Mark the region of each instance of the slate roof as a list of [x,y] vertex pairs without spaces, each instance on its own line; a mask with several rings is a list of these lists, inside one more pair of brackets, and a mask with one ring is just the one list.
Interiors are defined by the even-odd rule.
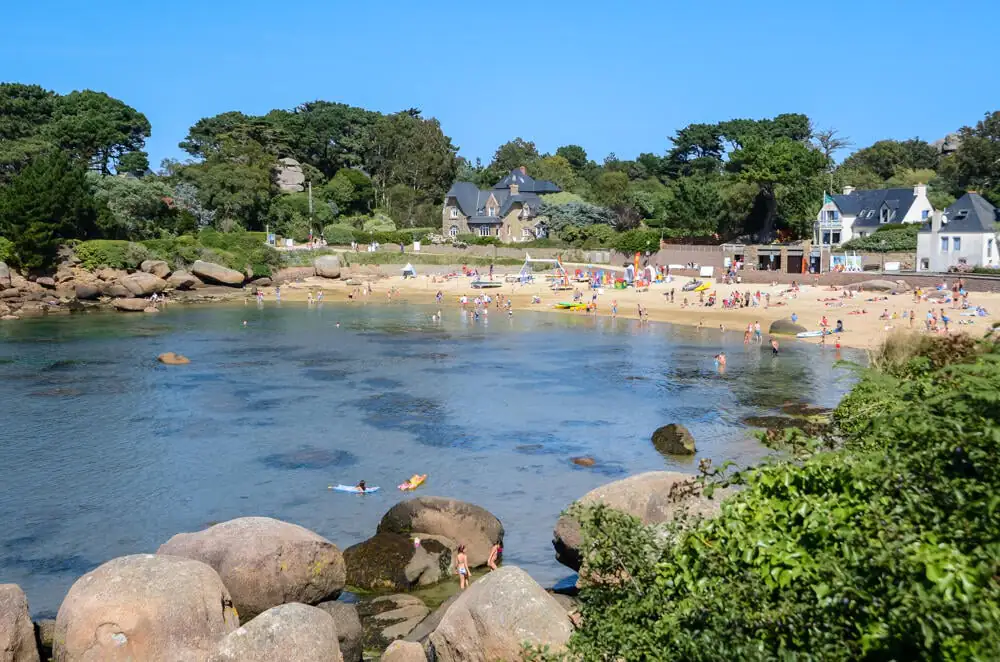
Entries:
[[[500,222],[500,218],[487,216],[485,205],[492,194],[500,206],[499,217],[505,216],[514,203],[528,204],[532,215],[537,213],[542,201],[538,194],[561,192],[560,188],[553,183],[545,180],[536,180],[525,174],[519,169],[514,169],[490,190],[480,190],[471,182],[455,182],[446,194],[446,198],[454,197],[460,210],[469,218],[469,223],[477,223]],[[510,183],[516,183],[520,189],[517,195],[510,195]]]
[[[906,215],[916,198],[912,188],[892,188],[894,189],[858,190],[846,195],[840,194],[831,196],[842,214],[857,216],[853,228],[877,227],[884,224],[880,222],[880,211],[883,206],[896,213],[891,215],[889,223],[899,223]],[[869,218],[868,211],[873,212]]]
[[[995,233],[995,223],[1000,222],[1000,210],[976,192],[968,192],[947,208],[943,212],[948,222],[942,225],[942,232],[955,233]],[[926,222],[919,232],[930,232],[931,224]]]

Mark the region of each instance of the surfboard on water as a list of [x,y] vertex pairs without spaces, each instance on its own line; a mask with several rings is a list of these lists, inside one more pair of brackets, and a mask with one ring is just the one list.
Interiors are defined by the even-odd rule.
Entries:
[[[329,487],[329,489],[336,491],[354,493],[362,493],[357,486],[338,484],[338,485]],[[367,487],[364,493],[370,493],[378,491],[380,488],[376,486],[374,487]]]
[[800,338],[817,337],[824,335],[824,332],[820,330],[816,331],[808,331],[797,333],[796,337]]

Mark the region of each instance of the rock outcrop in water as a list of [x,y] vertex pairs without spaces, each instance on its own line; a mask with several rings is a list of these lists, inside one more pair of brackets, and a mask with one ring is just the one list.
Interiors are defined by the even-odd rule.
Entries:
[[39,654],[36,645],[34,629],[30,616],[27,598],[22,589],[17,584],[0,584],[0,659],[4,662],[38,662]]
[[[712,500],[692,491],[693,476],[676,472],[662,471],[644,473],[598,487],[580,498],[576,503],[587,504],[599,503],[634,516],[646,524],[656,524],[670,521],[682,513],[711,516],[718,512],[724,492],[716,491]],[[580,570],[582,558],[582,533],[579,522],[569,514],[564,514],[557,522],[554,532],[553,543],[558,561],[574,570]]]
[[400,534],[384,532],[345,550],[344,557],[347,570],[347,584],[366,590],[387,590],[400,591],[433,584],[448,578],[453,562],[454,542],[443,538],[423,537],[417,547],[411,538]]
[[240,617],[245,621],[274,606],[294,602],[313,605],[336,598],[345,586],[345,566],[343,556],[337,546],[319,535],[300,526],[265,517],[245,517],[218,524],[203,531],[177,534],[158,549],[157,554],[184,557],[204,562],[216,570],[229,590]]
[[444,537],[466,547],[466,552],[471,568],[486,565],[492,545],[503,538],[504,530],[498,518],[479,506],[453,499],[429,496],[415,498],[397,504],[384,515],[378,527],[378,533],[395,533],[412,537],[427,534]]
[[125,662],[131,660],[150,662],[194,662],[202,660],[212,652],[222,638],[239,627],[239,620],[233,608],[229,593],[216,572],[206,564],[189,559],[168,556],[144,554],[117,558],[86,574],[74,583],[58,612],[54,642],[54,659],[58,662]]
[[291,603],[274,607],[262,613],[247,624],[223,638],[213,653],[208,657],[207,662],[344,662],[339,648],[336,626],[332,617],[323,610],[298,603]]
[[654,446],[661,454],[672,455],[693,455],[696,451],[695,441],[693,436],[685,426],[678,424],[669,424],[656,429],[652,435],[652,442]]
[[172,352],[168,352],[159,355],[157,358],[159,362],[168,365],[185,365],[190,364],[190,360],[185,356]]
[[524,571],[514,566],[505,566],[474,582],[448,609],[430,637],[434,658],[440,662],[487,662],[521,659],[522,644],[546,645],[553,654],[564,651],[573,629],[565,609]]

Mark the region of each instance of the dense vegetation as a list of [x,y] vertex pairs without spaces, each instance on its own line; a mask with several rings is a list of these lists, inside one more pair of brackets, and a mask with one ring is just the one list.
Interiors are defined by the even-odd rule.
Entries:
[[759,467],[731,473],[707,469],[703,482],[708,492],[720,485],[741,487],[714,520],[647,528],[627,515],[602,508],[577,510],[584,524],[587,584],[582,593],[582,627],[572,639],[572,649],[586,660],[991,660],[1000,658],[1000,417],[1000,350],[996,342],[959,337],[897,338],[873,356],[872,367],[836,410],[830,432],[814,440],[794,430],[785,439],[773,439],[785,452]]
[[[60,96],[36,85],[0,84],[0,234],[13,244],[10,261],[30,270],[50,267],[60,240],[150,241],[192,236],[207,228],[223,232],[270,230],[300,242],[321,234],[341,244],[359,235],[440,227],[442,196],[455,179],[491,186],[514,167],[525,166],[531,175],[556,182],[565,192],[546,196],[541,211],[552,233],[545,243],[586,248],[613,247],[628,251],[654,247],[659,239],[695,241],[808,236],[824,190],[838,190],[847,183],[862,188],[929,184],[932,202],[941,209],[967,188],[974,188],[1000,203],[1000,111],[959,130],[960,148],[946,156],[923,140],[884,140],[854,152],[837,167],[834,158],[851,144],[834,130],[817,130],[804,114],[693,124],[677,130],[660,151],[625,161],[612,154],[596,164],[579,145],[566,145],[542,154],[532,142],[517,138],[498,147],[489,165],[462,159],[438,122],[413,108],[388,115],[338,103],[315,101],[253,117],[234,110],[196,121],[179,145],[191,157],[184,162],[166,161],[153,173],[143,148],[152,128],[142,113],[105,93],[85,91]],[[284,192],[279,185],[280,159],[296,159],[312,192],[312,209],[307,192]]]
[[917,239],[921,224],[892,224],[877,228],[874,232],[864,237],[855,238],[844,244],[842,248],[849,251],[886,252],[915,252],[917,248]]

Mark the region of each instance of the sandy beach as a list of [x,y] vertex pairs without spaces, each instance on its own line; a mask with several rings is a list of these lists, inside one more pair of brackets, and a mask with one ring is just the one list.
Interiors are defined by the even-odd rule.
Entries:
[[[689,280],[682,276],[668,283],[654,283],[645,291],[607,288],[598,293],[596,315],[611,316],[612,302],[617,302],[617,317],[638,320],[640,304],[645,310],[649,321],[661,322],[739,332],[758,321],[766,338],[771,322],[797,315],[799,324],[810,330],[819,330],[824,315],[832,329],[842,320],[845,332],[825,338],[828,345],[839,341],[843,347],[869,349],[878,345],[889,334],[898,330],[924,331],[926,314],[932,310],[940,316],[942,307],[949,318],[949,332],[981,336],[1000,320],[1000,294],[972,292],[969,297],[970,306],[983,306],[989,313],[984,317],[963,315],[951,305],[914,300],[914,293],[856,292],[852,298],[843,297],[844,288],[804,285],[795,293],[786,285],[717,285],[710,288],[718,297],[712,308],[701,304],[699,293],[683,292],[682,287]],[[586,311],[559,310],[553,307],[555,303],[573,301],[573,290],[554,292],[544,274],[536,274],[535,283],[525,284],[504,282],[506,274],[497,270],[493,278],[503,286],[482,291],[471,287],[472,278],[460,275],[452,278],[430,274],[404,279],[400,276],[368,277],[373,293],[359,296],[352,300],[383,303],[394,301],[433,305],[438,291],[443,293],[440,310],[459,309],[461,295],[467,295],[470,301],[482,295],[511,297],[513,310],[546,311],[569,315],[589,315]],[[349,294],[360,288],[343,281],[308,276],[300,281],[287,283],[281,287],[282,301],[304,301],[321,290],[325,301],[350,302]],[[761,293],[761,306],[724,309],[720,302],[735,291]],[[583,296],[582,301],[589,302],[593,294],[587,283],[572,283]],[[273,287],[265,290],[266,301],[274,301]],[[794,339],[819,344],[821,338]],[[905,316],[915,312],[913,323]],[[515,275],[518,269],[510,268],[507,273]],[[882,318],[886,310],[890,319]]]

